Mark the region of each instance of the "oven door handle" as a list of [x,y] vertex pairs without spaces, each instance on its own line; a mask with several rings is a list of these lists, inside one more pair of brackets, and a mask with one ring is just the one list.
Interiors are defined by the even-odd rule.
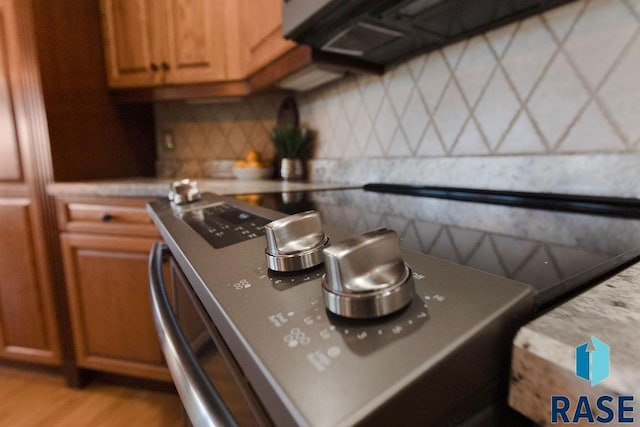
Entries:
[[208,379],[199,364],[177,322],[169,301],[163,277],[163,264],[165,256],[169,254],[169,249],[165,243],[158,241],[153,245],[149,263],[150,290],[153,316],[162,351],[175,385],[184,407],[191,421],[194,426],[238,426],[237,422],[215,388]]

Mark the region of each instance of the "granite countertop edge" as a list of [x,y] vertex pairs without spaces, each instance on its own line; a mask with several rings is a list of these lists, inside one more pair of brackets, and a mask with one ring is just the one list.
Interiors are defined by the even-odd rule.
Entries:
[[[156,178],[132,178],[127,179],[68,182],[56,182],[47,184],[47,193],[52,196],[59,197],[167,197],[172,179]],[[222,195],[267,193],[344,188],[351,188],[356,186],[330,182],[312,182],[265,180],[208,179],[196,179],[200,191],[211,192]]]
[[[579,396],[588,396],[594,402],[599,396],[633,395],[636,401],[640,398],[640,350],[640,273],[640,261],[628,267],[619,273],[541,316],[522,327],[514,339],[509,398],[510,405],[540,425],[551,425],[551,396],[566,395],[575,406]],[[594,349],[592,336],[609,346],[610,371],[608,377],[598,383],[592,384],[576,375],[576,347],[588,343],[590,352]]]

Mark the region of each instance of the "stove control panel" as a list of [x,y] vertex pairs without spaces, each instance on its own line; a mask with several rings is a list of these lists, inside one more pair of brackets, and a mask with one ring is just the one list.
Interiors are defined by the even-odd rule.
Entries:
[[397,234],[392,230],[382,228],[352,237],[324,250],[326,272],[322,280],[322,288],[325,304],[328,310],[335,314],[350,318],[373,318],[385,316],[401,309],[410,303],[414,294],[414,284],[411,271],[403,259]]
[[265,234],[265,227],[271,220],[256,215],[225,203],[220,203],[203,208],[187,211],[180,214],[181,218],[212,245],[216,250],[254,238],[261,236]]
[[[477,393],[507,378],[509,349],[518,327],[533,315],[534,292],[526,285],[401,248],[396,233],[382,228],[359,235],[325,225],[312,212],[282,219],[282,214],[207,193],[199,203],[177,206],[166,200],[151,202],[150,214],[187,277],[259,399],[270,404],[265,408],[276,425],[313,425],[398,424],[423,425],[427,419],[438,425],[455,415],[454,425],[470,414],[458,412],[460,408],[479,408],[486,403],[486,393]],[[280,259],[315,248],[322,261],[317,266],[289,272],[275,270],[264,252]]]
[[303,270],[320,265],[323,261],[323,255],[322,250],[329,245],[329,240],[324,232],[319,214],[315,211],[307,211],[273,221],[265,226],[265,231],[267,246],[265,253],[268,267],[272,270],[279,272],[291,272]]

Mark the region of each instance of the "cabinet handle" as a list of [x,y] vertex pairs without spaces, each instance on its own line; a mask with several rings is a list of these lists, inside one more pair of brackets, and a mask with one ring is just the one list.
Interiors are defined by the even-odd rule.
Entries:
[[159,69],[158,65],[156,63],[152,63],[150,64],[150,68],[153,72],[157,72]]
[[101,217],[101,220],[104,222],[108,222],[112,220],[114,218],[113,215],[112,215],[108,213],[104,213]]
[[165,71],[165,72],[170,70],[170,67],[168,63],[163,61],[161,64],[162,70]]

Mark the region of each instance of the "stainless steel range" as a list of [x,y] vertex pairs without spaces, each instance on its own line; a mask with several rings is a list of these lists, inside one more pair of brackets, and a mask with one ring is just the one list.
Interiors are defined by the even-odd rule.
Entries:
[[[518,328],[536,312],[640,254],[640,248],[610,249],[613,244],[600,242],[601,248],[574,248],[560,237],[547,239],[542,254],[555,254],[553,267],[569,273],[553,279],[544,267],[530,281],[512,262],[527,247],[534,272],[538,264],[548,267],[549,259],[537,255],[536,236],[514,236],[521,214],[541,211],[465,202],[374,193],[358,189],[266,195],[255,198],[280,211],[212,194],[152,202],[148,209],[167,246],[158,244],[151,259],[151,288],[160,340],[181,398],[194,425],[247,423],[285,425],[336,426],[365,425],[499,425],[514,422],[505,402],[511,340]],[[555,228],[573,233],[574,241],[586,240],[578,231],[586,225],[578,219],[602,220],[589,215],[558,213],[556,225],[546,215],[540,235],[553,235]],[[436,228],[448,238],[458,259],[447,260],[426,254],[425,242],[434,240],[429,247],[446,254],[436,235]],[[515,241],[511,255],[485,260],[488,267],[482,268],[483,244],[504,247],[508,240]],[[610,227],[614,222],[629,237],[640,230],[640,221],[606,217],[596,227]],[[474,218],[474,208],[515,220],[498,230],[501,218]],[[164,284],[162,260],[170,252],[173,284]],[[218,353],[227,371],[208,362]],[[574,258],[561,258],[562,247]],[[465,220],[474,222],[475,230],[464,225]],[[237,393],[227,393],[230,383]],[[578,215],[577,225],[570,217]]]

